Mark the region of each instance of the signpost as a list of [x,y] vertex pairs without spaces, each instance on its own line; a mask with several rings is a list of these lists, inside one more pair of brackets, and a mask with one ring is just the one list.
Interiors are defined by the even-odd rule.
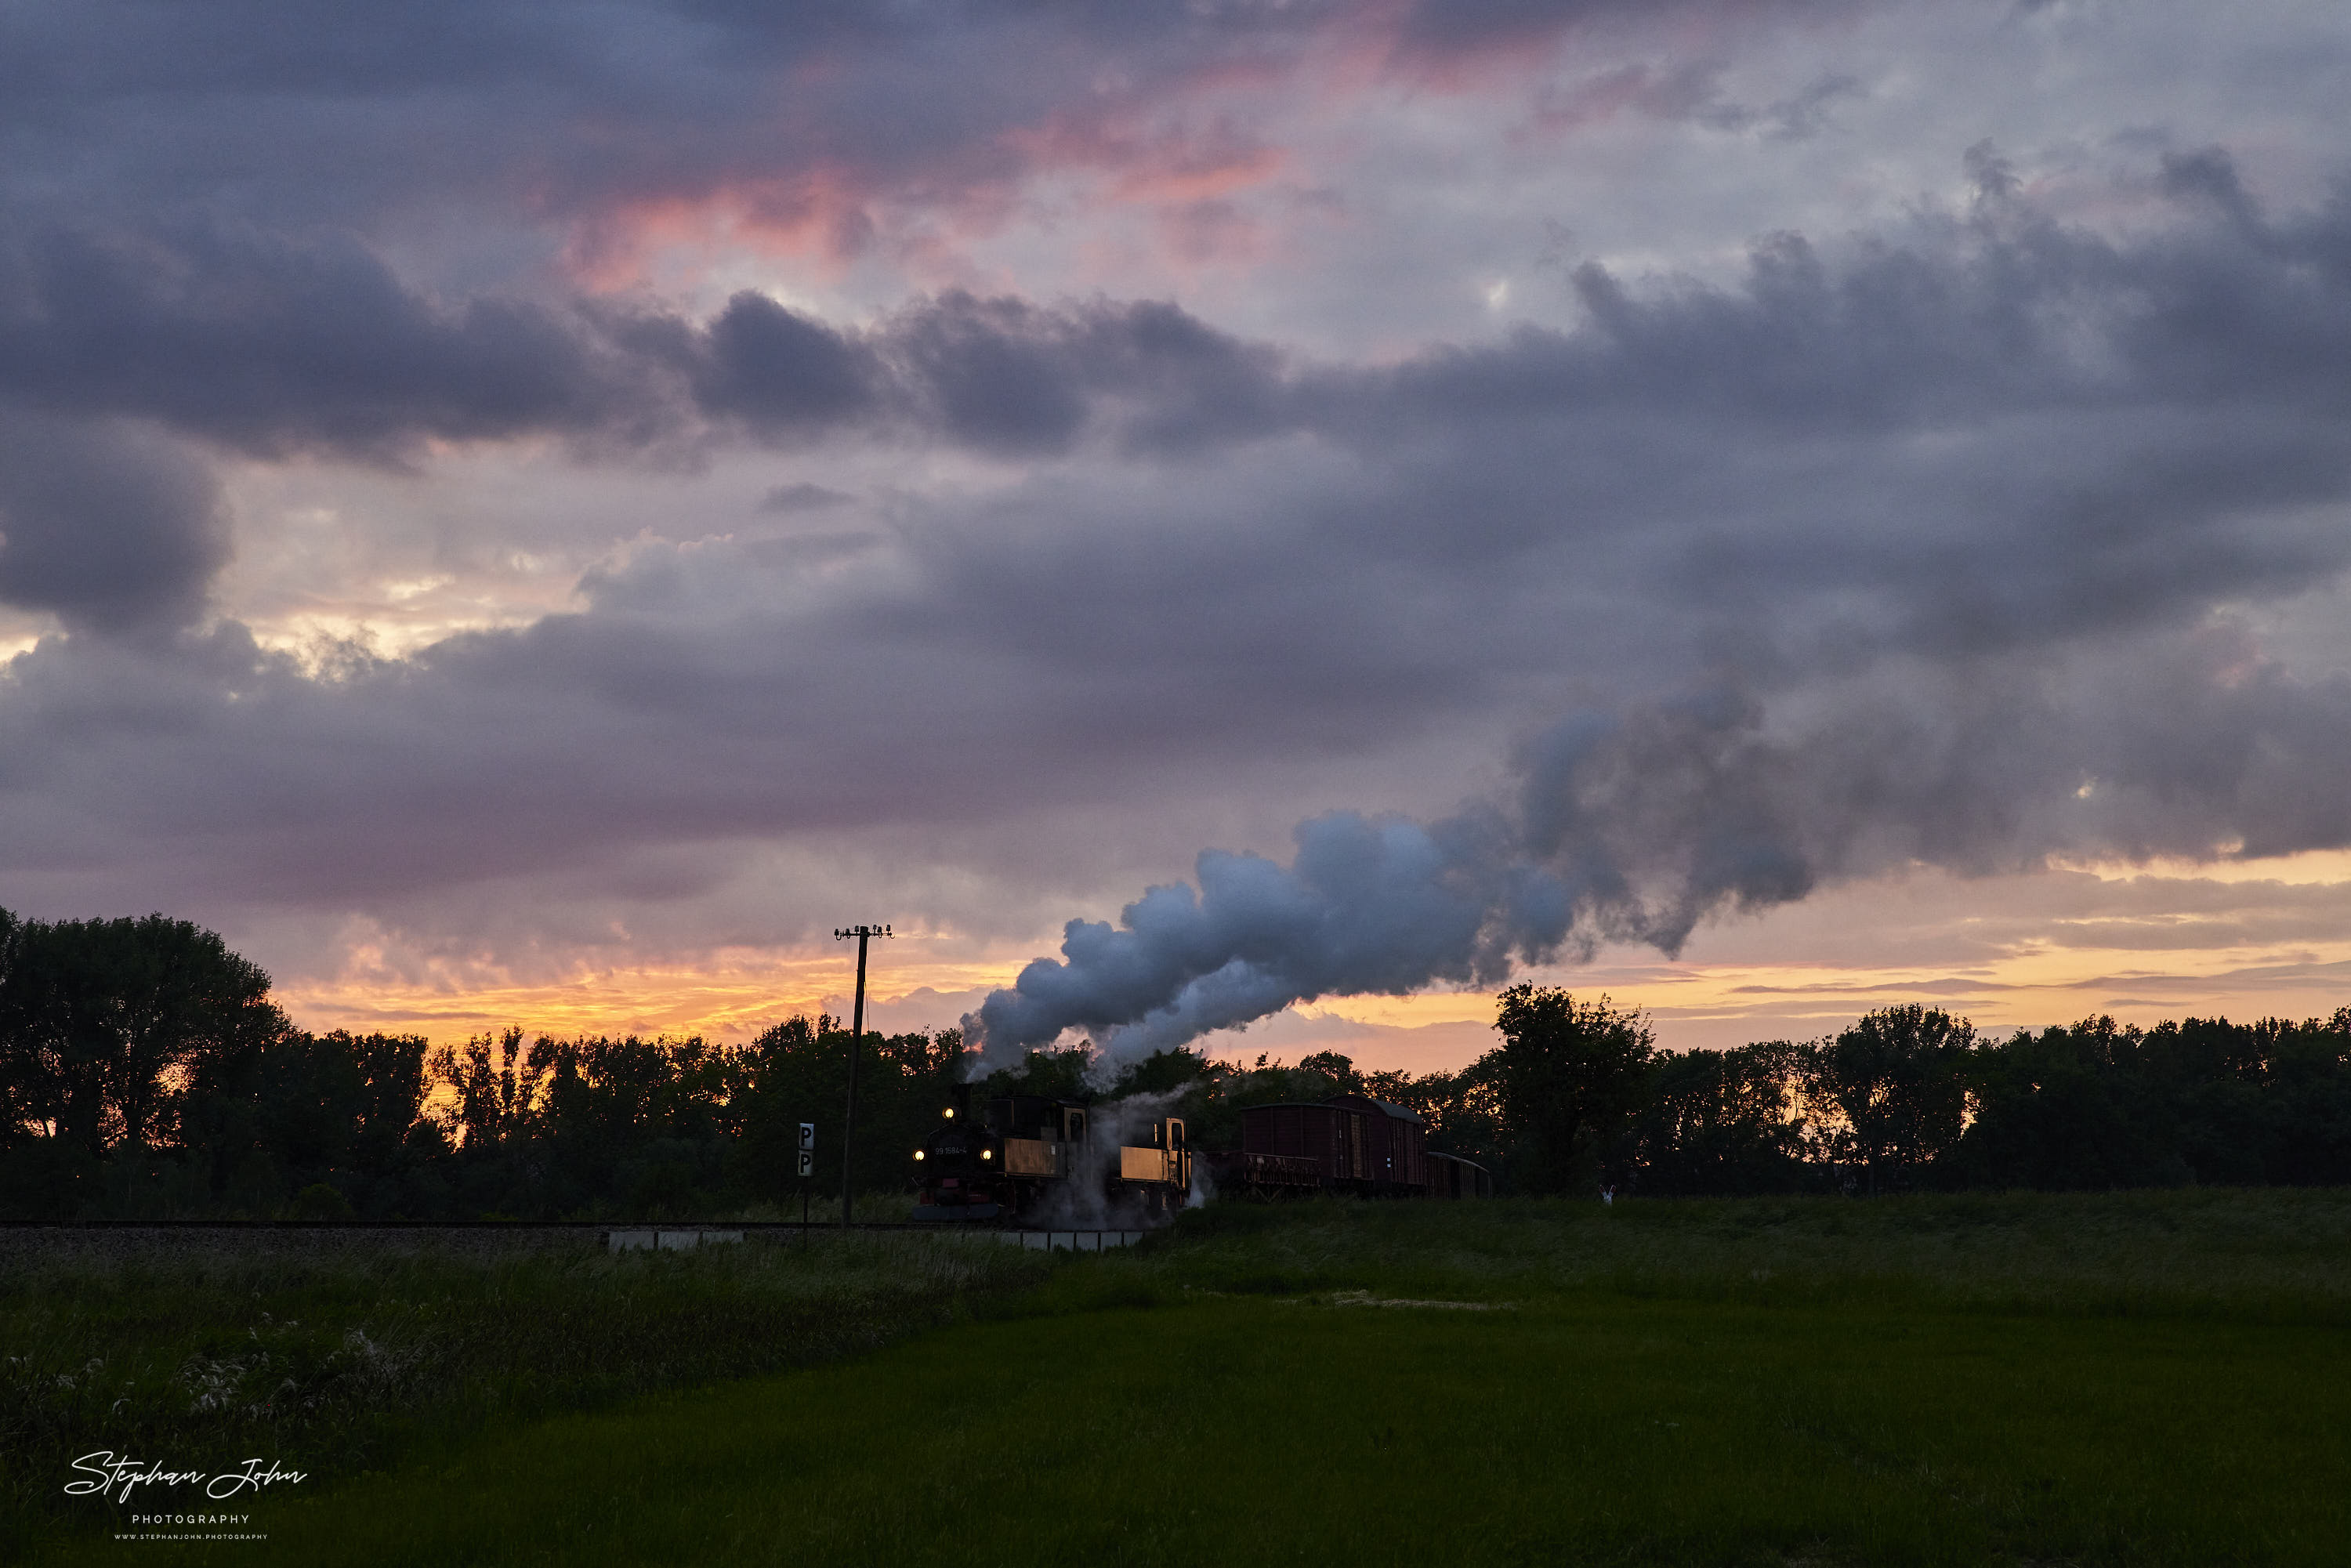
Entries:
[[874,936],[889,937],[892,934],[889,925],[873,926],[862,925],[835,931],[836,940],[855,936],[859,944],[852,1020],[848,1053],[848,1087],[842,1141],[843,1181],[841,1225],[844,1229],[852,1223],[853,1169],[852,1162],[857,1066],[862,1041],[868,943]]
[[815,1124],[804,1122],[799,1124],[799,1154],[797,1157],[798,1174],[801,1181],[803,1202],[803,1230],[807,1227],[809,1200],[806,1181],[813,1175],[813,1154],[815,1140]]
[[804,1241],[809,1219],[809,1197],[806,1180],[812,1176],[816,1130],[814,1123],[801,1122],[799,1130],[798,1174],[800,1178],[803,1202],[802,1237]]

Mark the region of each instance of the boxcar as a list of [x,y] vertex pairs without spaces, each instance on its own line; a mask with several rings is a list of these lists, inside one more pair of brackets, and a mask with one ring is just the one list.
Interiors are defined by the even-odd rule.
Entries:
[[1493,1195],[1493,1176],[1480,1165],[1460,1157],[1431,1151],[1425,1155],[1429,1175],[1426,1195],[1437,1198],[1458,1199],[1489,1197]]
[[1263,1197],[1275,1197],[1307,1194],[1319,1190],[1323,1183],[1316,1162],[1307,1157],[1237,1150],[1221,1152],[1207,1155],[1218,1194]]
[[1425,1126],[1420,1117],[1402,1106],[1352,1093],[1319,1103],[1287,1103],[1245,1108],[1242,1113],[1243,1153],[1311,1162],[1319,1186],[1327,1190],[1355,1192],[1368,1196],[1418,1196],[1426,1189]]
[[1363,1095],[1336,1096],[1331,1103],[1364,1113],[1365,1160],[1373,1185],[1382,1193],[1418,1195],[1426,1185],[1426,1124],[1419,1115],[1400,1105]]

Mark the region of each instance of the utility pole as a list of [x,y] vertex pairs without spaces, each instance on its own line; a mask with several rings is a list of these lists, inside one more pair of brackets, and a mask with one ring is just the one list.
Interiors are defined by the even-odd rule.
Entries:
[[837,940],[854,936],[859,943],[852,1019],[848,1053],[848,1091],[842,1134],[843,1193],[841,1226],[846,1229],[852,1222],[853,1168],[852,1159],[856,1095],[857,1067],[862,1040],[868,944],[873,936],[890,937],[890,925],[873,926],[862,925],[834,932]]

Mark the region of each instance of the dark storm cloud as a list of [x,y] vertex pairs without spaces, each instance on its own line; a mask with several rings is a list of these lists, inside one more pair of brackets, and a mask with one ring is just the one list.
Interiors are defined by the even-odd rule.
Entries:
[[1276,423],[1280,358],[1269,349],[1243,344],[1169,304],[1099,302],[1052,308],[1016,298],[953,292],[902,309],[867,331],[842,332],[754,294],[738,294],[703,333],[673,333],[676,357],[692,363],[694,392],[703,413],[737,424],[755,439],[789,441],[854,426],[869,436],[946,442],[1011,457],[1065,452],[1091,430],[1101,430],[1129,449],[1179,451],[1264,433]]
[[1279,432],[1283,423],[1280,357],[1268,347],[1242,343],[1170,304],[1099,300],[1049,308],[1017,298],[952,292],[906,307],[862,332],[836,329],[755,294],[738,294],[703,332],[670,326],[658,333],[672,361],[688,365],[698,411],[761,442],[794,442],[845,429],[876,439],[942,442],[1013,458],[1061,454],[1095,434],[1129,452],[1176,454]]
[[[202,890],[205,897],[323,904],[450,887],[499,875],[606,863],[633,848],[928,823],[966,831],[1016,810],[1082,803],[1144,778],[1206,779],[1245,765],[1285,702],[1279,685],[1236,705],[1165,679],[1151,651],[1096,646],[1090,664],[1046,664],[964,629],[945,610],[970,587],[947,577],[896,608],[867,588],[830,613],[787,612],[761,602],[797,601],[795,565],[740,548],[639,567],[585,613],[449,640],[410,662],[348,656],[319,675],[255,648],[235,625],[156,648],[59,638],[13,662],[0,694],[0,860],[18,878],[57,865],[110,866],[135,841],[140,883]],[[1355,722],[1365,738],[1396,721],[1366,709]],[[1088,720],[1110,704],[1128,710],[1114,725]]]
[[20,238],[0,256],[0,397],[65,413],[141,416],[251,453],[320,448],[363,455],[392,454],[423,437],[476,441],[551,431],[642,430],[659,419],[661,359],[621,342],[601,324],[578,312],[493,297],[440,308],[400,282],[376,256],[347,241],[298,245],[265,236],[195,229],[168,235],[52,231]]
[[[284,733],[235,757],[304,750],[308,724],[401,735],[362,789],[319,790],[394,817],[408,787],[444,821],[448,790],[500,821],[460,761],[488,737],[550,737],[549,771],[582,768],[569,726],[590,751],[644,719],[662,750],[709,757],[712,799],[741,800],[740,810],[646,810],[647,831],[694,838],[766,829],[764,733],[860,734],[877,707],[942,746],[1002,750],[1005,799],[1051,775],[1079,792],[1191,750],[1242,758],[1273,745],[1364,749],[1444,714],[1496,714],[1573,676],[1633,703],[1727,661],[1740,702],[1800,723],[1812,693],[1897,658],[1961,663],[2142,634],[2192,622],[2218,601],[2323,583],[2346,566],[2344,382],[2321,368],[2351,343],[2351,224],[2343,203],[2274,221],[2231,199],[2221,161],[2169,175],[2182,214],[2127,245],[2062,227],[1987,184],[1980,210],[1824,256],[1792,237],[1763,245],[1743,287],[1635,287],[1587,271],[1589,326],[1423,353],[1393,369],[1301,366],[1165,305],[941,297],[852,329],[744,295],[705,325],[655,314],[541,311],[524,330],[428,303],[347,250],[261,262],[219,246],[57,272],[6,327],[8,392],[85,413],[130,411],[256,449],[320,441],[368,453],[412,437],[536,428],[590,436],[712,420],[762,441],[852,435],[1071,457],[991,504],[901,517],[891,570],[848,584],[840,622],[743,599],[745,582],[794,603],[789,568],[680,551],[591,579],[590,613],[452,643],[340,683],[268,675]],[[1676,940],[1702,912],[1875,864],[1834,833],[1780,831],[1767,800],[1699,795],[1658,834],[1687,837],[1687,888],[1622,930]],[[140,588],[117,526],[39,536],[87,541],[87,580],[125,570],[122,604],[185,605],[219,558],[216,545],[151,552],[172,592]],[[584,802],[496,840],[526,860],[598,831]],[[1952,864],[1999,834],[1961,831],[1909,793],[1920,854]],[[2330,794],[2245,825],[2253,842],[2326,841]],[[2059,788],[2051,777],[1978,779],[1957,771],[1979,810]],[[2121,779],[2227,752],[2185,743],[2111,760]],[[889,792],[806,808],[828,823],[918,805]],[[406,876],[463,875],[470,850],[394,857]],[[1920,688],[1927,711],[1964,709],[1965,685]],[[517,720],[498,693],[547,695],[547,717]],[[16,601],[66,606],[54,566]],[[78,683],[147,676],[67,660]],[[340,319],[327,277],[373,304]],[[914,764],[881,746],[866,777]],[[36,662],[8,700],[34,703]],[[141,329],[107,336],[118,305]],[[616,783],[615,818],[643,803]],[[1986,754],[2027,743],[1994,728]]]
[[885,371],[871,349],[755,293],[738,294],[709,327],[695,381],[695,395],[705,409],[738,418],[750,431],[766,435],[816,430],[872,417],[883,408]]
[[226,520],[214,477],[200,462],[157,436],[110,425],[83,425],[0,411],[0,602],[54,612],[71,626],[104,632],[185,623],[201,612],[209,581],[229,555]]
[[1873,236],[1840,265],[1823,258],[1802,235],[1777,235],[1752,249],[1746,283],[1735,291],[1687,285],[1637,291],[1597,264],[1578,268],[1573,284],[1591,324],[1578,332],[1526,329],[1504,347],[1436,350],[1360,390],[1334,384],[1332,396],[1372,394],[1358,413],[1385,438],[1396,425],[1447,408],[1519,419],[1602,408],[1729,421],[1788,435],[1956,425],[2003,413],[2138,406],[2172,402],[2215,407],[2243,395],[2333,416],[2351,406],[2351,393],[2335,372],[2351,340],[2351,202],[2339,197],[2323,209],[2278,225],[2200,221],[2192,209],[2155,235],[2115,243],[2010,199],[1988,198],[1972,218],[1928,218],[1910,235]]
[[[2189,511],[2234,486],[2266,486],[2270,502],[2334,488],[2344,461],[2334,430],[2351,403],[2339,367],[2351,349],[2351,204],[2269,223],[2246,200],[2221,154],[2208,152],[2168,162],[2162,181],[2183,209],[2179,223],[2127,244],[2067,227],[2002,193],[1991,168],[1974,216],[1930,221],[1832,260],[1792,234],[1759,245],[1742,288],[1636,288],[1595,266],[1574,275],[1589,324],[1573,331],[1527,328],[1501,344],[1431,350],[1387,371],[1296,365],[1270,345],[1243,343],[1169,304],[1102,301],[1056,306],[955,292],[911,305],[865,329],[836,326],[747,292],[704,324],[657,312],[489,296],[440,302],[402,283],[374,256],[350,242],[297,245],[256,235],[51,233],[23,239],[0,268],[0,393],[60,412],[143,416],[255,452],[317,445],[360,454],[426,437],[477,441],[551,431],[627,449],[669,439],[702,417],[767,441],[840,433],[954,442],[1011,455],[1061,452],[1097,434],[1131,451],[1175,453],[1304,431],[1364,450],[1404,452],[1546,434],[1571,462],[1594,420],[1649,423],[1649,442],[1735,432],[1753,442],[1876,440],[1907,431],[2012,443],[1992,422],[2036,417],[2147,420],[2170,469],[2158,487]],[[2244,429],[2155,429],[2161,410]],[[2037,517],[2018,527],[2035,534],[2095,531]]]
[[[863,334],[746,295],[707,323],[583,304],[548,286],[549,246],[622,244],[636,213],[726,194],[757,225],[831,225],[852,245],[868,203],[899,199],[946,207],[1056,162],[1197,162],[1183,129],[1141,133],[1133,120],[1219,71],[1290,68],[1311,46],[1392,37],[1437,54],[1566,30],[1611,6],[1511,5],[1440,13],[1377,4],[1177,7],[972,3],[928,6],[620,5],[595,17],[538,3],[404,7],[396,23],[246,0],[215,7],[18,7],[0,27],[0,397],[58,412],[149,418],[243,450],[396,456],[422,439],[481,441],[553,432],[610,451],[664,444],[698,413],[766,441],[799,440],[851,426],[931,432],[1008,456],[1059,451],[1097,428],[1151,450],[1193,446],[1281,424],[1270,350],[1242,348],[1167,307],[1050,311],[1019,300],[947,298]],[[441,233],[447,256],[429,285],[386,264],[384,244],[413,227]]]
[[909,402],[947,437],[1008,453],[1058,452],[1097,418],[1115,430],[1122,446],[1163,453],[1189,451],[1223,439],[1259,437],[1278,431],[1282,421],[1279,356],[1270,348],[1242,344],[1170,304],[1094,304],[1046,311],[1019,300],[956,294],[900,315],[883,333],[884,350],[904,366]]
[[[1500,346],[1435,350],[1387,372],[1308,372],[1285,413],[1301,424],[1393,463],[1477,486],[1489,500],[1446,531],[1447,548],[1510,556],[1569,535],[1583,549],[1638,548],[1687,611],[1768,639],[1740,653],[1811,665],[1888,646],[1953,652],[2045,641],[2199,611],[2228,594],[2283,592],[2342,569],[2350,542],[2333,516],[2351,466],[2351,200],[2275,223],[2191,206],[2174,223],[2126,244],[2100,239],[1990,191],[1975,214],[1870,241],[1839,264],[1792,235],[1759,246],[1745,287],[1633,289],[1594,267],[1576,277],[1590,323],[1578,331],[1525,330]],[[1515,494],[1493,477],[1514,470],[1547,483]]]
[[574,436],[611,455],[664,444],[705,418],[762,440],[807,440],[849,427],[883,438],[941,439],[1010,454],[1061,449],[1100,414],[1118,417],[1136,444],[1189,445],[1259,422],[1273,355],[1236,342],[1170,305],[1102,303],[1060,309],[954,293],[907,308],[868,332],[836,328],[753,293],[739,294],[705,324],[660,313],[486,296],[443,306],[403,284],[375,256],[352,243],[297,244],[193,229],[171,235],[49,232],[0,255],[0,398],[66,414],[140,416],[252,454],[322,450],[363,457],[396,457],[423,439],[478,442],[543,434]]
[[1440,57],[1501,47],[1535,46],[1579,26],[1629,18],[1646,19],[1679,14],[1677,20],[1695,16],[1728,22],[1760,16],[1815,15],[1831,18],[1865,9],[1859,0],[1736,0],[1657,5],[1656,0],[1411,0],[1395,9],[1395,39],[1401,52]]
[[1131,125],[1222,72],[1290,70],[1314,49],[1386,52],[1412,67],[1500,44],[1525,45],[1626,5],[1395,6],[1385,0],[1137,5],[998,0],[763,5],[650,0],[580,9],[533,0],[403,5],[395,16],[329,11],[264,0],[188,7],[125,4],[13,6],[0,20],[0,186],[32,213],[200,209],[262,222],[365,224],[387,212],[452,203],[506,219],[517,203],[538,216],[593,224],[642,202],[691,200],[737,190],[764,219],[839,221],[838,244],[860,244],[860,204],[999,187],[1061,159],[1115,161]]
[[853,496],[809,482],[774,487],[760,501],[760,510],[788,515],[826,510],[852,504],[856,499]]

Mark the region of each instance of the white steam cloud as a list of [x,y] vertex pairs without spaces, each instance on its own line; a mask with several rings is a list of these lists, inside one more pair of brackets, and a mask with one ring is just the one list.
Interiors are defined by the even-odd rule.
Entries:
[[1976,874],[2043,863],[2054,855],[2198,858],[2275,853],[2351,843],[2351,682],[2301,683],[2222,646],[2167,660],[2126,654],[2063,675],[1983,660],[1940,673],[1888,676],[1826,701],[1811,693],[1814,718],[1772,725],[1759,703],[1727,688],[1558,725],[1520,753],[1516,797],[1430,822],[1338,812],[1301,824],[1289,866],[1252,854],[1204,852],[1194,885],[1155,886],[1123,911],[1119,925],[1070,921],[1059,960],[1038,958],[963,1021],[980,1073],[1081,1030],[1113,1065],[1325,996],[1406,993],[1435,984],[1493,986],[1524,965],[1589,956],[1602,943],[1644,943],[1676,956],[1699,922],[1724,909],[1759,910],[1802,898],[1819,884],[1920,863]]

